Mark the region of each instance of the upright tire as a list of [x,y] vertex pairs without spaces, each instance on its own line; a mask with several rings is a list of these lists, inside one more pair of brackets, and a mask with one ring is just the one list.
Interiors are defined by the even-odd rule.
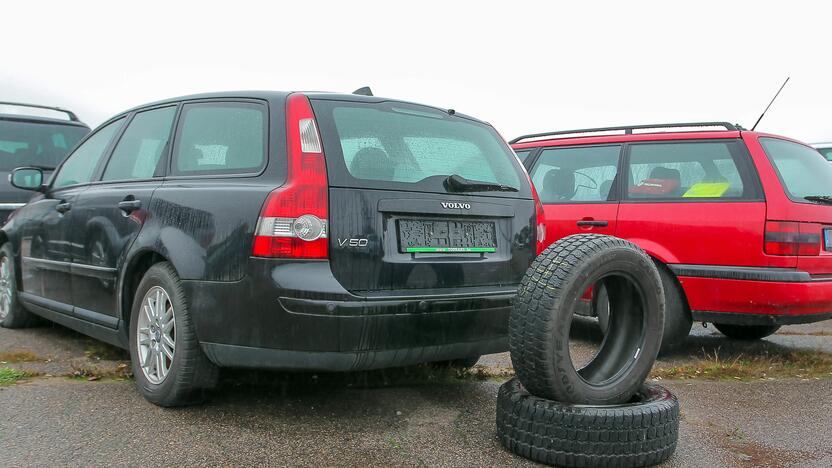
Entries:
[[202,398],[204,391],[214,387],[218,379],[218,369],[204,354],[199,345],[187,299],[175,269],[166,261],[154,265],[146,272],[137,289],[131,314],[130,329],[130,349],[133,373],[139,390],[148,401],[160,406],[171,407],[197,402]]
[[498,394],[496,424],[498,438],[504,447],[513,453],[540,463],[568,467],[639,467],[657,464],[667,460],[675,451],[678,438],[679,416],[679,403],[675,396],[659,385],[645,384],[639,389],[632,402],[620,405],[606,406],[570,405],[540,398],[528,393],[516,378],[500,386]]
[[[660,276],[651,258],[633,243],[614,237],[589,234],[580,234],[560,239],[538,256],[522,280],[509,320],[509,345],[513,365],[519,380],[534,395],[562,402],[584,404],[618,404],[627,402],[641,386],[651,369],[660,347],[663,332],[665,299]],[[575,369],[570,355],[569,335],[576,306],[587,289],[601,282],[606,287],[610,305],[609,330],[593,359],[580,369]]]
[[37,323],[39,318],[24,308],[19,299],[15,273],[14,258],[11,246],[7,241],[0,249],[0,326],[7,328],[23,328],[31,326]]
[[722,333],[729,338],[741,340],[758,340],[774,334],[781,327],[778,325],[744,325],[722,324],[714,323],[714,326]]

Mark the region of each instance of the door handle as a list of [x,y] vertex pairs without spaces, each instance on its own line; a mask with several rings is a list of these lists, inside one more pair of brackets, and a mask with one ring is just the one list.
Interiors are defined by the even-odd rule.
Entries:
[[604,220],[577,220],[577,225],[581,227],[608,227],[608,221]]
[[130,199],[132,200],[125,200],[118,203],[118,207],[127,214],[129,214],[141,208],[141,200]]
[[58,212],[62,214],[68,212],[71,208],[71,203],[65,202],[62,201],[55,206],[55,208]]

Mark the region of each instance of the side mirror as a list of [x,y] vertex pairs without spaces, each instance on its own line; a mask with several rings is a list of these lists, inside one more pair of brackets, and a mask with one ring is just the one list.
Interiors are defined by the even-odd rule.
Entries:
[[9,175],[9,181],[14,187],[26,190],[41,191],[43,184],[43,173],[42,169],[33,167],[21,167],[13,170]]

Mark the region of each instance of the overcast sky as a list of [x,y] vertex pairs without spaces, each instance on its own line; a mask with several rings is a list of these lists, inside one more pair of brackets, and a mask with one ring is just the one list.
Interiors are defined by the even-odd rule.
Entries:
[[247,89],[351,91],[367,84],[379,95],[455,109],[491,122],[507,138],[536,131],[670,121],[725,120],[751,126],[787,75],[792,79],[758,129],[809,141],[832,140],[832,96],[830,54],[832,43],[832,2],[684,2],[592,2],[472,2],[432,1],[328,2],[317,0],[294,2],[137,2],[127,9],[122,2],[28,2],[4,2],[0,64],[0,99],[66,106],[92,126],[125,109],[157,99],[198,92]]

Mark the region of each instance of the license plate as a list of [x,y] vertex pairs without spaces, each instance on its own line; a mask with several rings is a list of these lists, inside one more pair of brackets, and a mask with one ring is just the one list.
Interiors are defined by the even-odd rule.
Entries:
[[397,221],[400,251],[406,253],[487,253],[496,252],[496,243],[495,226],[493,222],[420,220],[410,220],[402,219]]

